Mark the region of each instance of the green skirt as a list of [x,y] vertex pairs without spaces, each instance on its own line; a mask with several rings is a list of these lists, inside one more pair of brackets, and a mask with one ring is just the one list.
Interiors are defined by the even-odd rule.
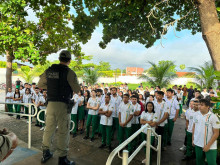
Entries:
[[79,106],[78,109],[78,120],[83,120],[85,117],[84,106]]

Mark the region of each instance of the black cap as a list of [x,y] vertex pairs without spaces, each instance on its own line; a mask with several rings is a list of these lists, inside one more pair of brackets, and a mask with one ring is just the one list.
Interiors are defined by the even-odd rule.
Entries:
[[59,55],[59,58],[67,58],[71,59],[71,53],[67,50],[62,50]]

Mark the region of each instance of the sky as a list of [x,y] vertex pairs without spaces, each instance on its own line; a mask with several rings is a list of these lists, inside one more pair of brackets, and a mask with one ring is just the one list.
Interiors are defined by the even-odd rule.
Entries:
[[[98,44],[102,39],[102,26],[99,26],[94,32],[91,39],[85,44],[81,44],[83,52],[87,55],[93,55],[93,60],[89,61],[97,64],[101,61],[109,62],[113,69],[119,68],[124,69],[127,67],[141,67],[147,70],[150,66],[147,62],[149,61],[157,63],[158,61],[165,60],[170,60],[175,62],[178,71],[181,71],[178,66],[185,63],[186,69],[182,71],[186,71],[188,67],[196,67],[201,65],[205,62],[211,60],[208,50],[200,32],[193,36],[190,31],[184,30],[180,32],[176,32],[177,38],[171,28],[165,36],[167,38],[162,40],[163,46],[162,48],[161,44],[159,39],[151,48],[145,48],[145,46],[137,42],[125,43],[118,40],[113,40],[109,43],[105,49],[100,48]],[[49,55],[47,59],[51,61],[57,60],[59,52]],[[37,19],[32,11],[29,10],[29,20],[37,21]],[[6,58],[0,57],[0,60],[4,60]]]

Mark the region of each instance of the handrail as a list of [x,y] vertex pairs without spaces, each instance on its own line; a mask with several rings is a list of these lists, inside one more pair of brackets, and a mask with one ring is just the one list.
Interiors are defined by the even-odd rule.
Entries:
[[[0,104],[10,104],[15,105],[13,104],[20,105],[28,105],[29,109],[29,110],[28,114],[19,113],[5,112],[0,111],[0,113],[7,114],[18,115],[23,116],[27,116],[28,118],[28,148],[31,148],[31,117],[33,117],[37,115],[37,108],[35,104],[31,103],[10,103],[0,102]],[[32,106],[34,106],[35,110],[34,114],[32,115],[31,105]]]
[[[44,110],[46,113],[46,109],[42,109],[38,112],[37,116],[37,120],[42,123],[44,123],[46,122],[42,120],[39,118],[40,112],[41,114]],[[73,122],[71,119],[71,122],[73,125],[71,129],[70,128],[70,132],[72,132],[75,126],[74,120]]]
[[[123,155],[122,159],[123,161],[123,165],[127,165],[137,154],[146,143],[147,148],[146,151],[146,165],[148,165],[150,162],[150,158],[149,160],[150,154],[150,148],[153,148],[158,153],[157,157],[158,157],[157,161],[157,165],[160,165],[161,143],[161,135],[159,135],[153,130],[151,128],[149,125],[150,124],[146,124],[142,127],[131,136],[127,139],[121,144],[112,151],[109,156],[107,160],[106,165],[111,165],[113,159],[118,152],[118,156],[119,154],[119,152],[140,134],[144,129],[148,128],[147,135],[147,141],[143,141],[139,147],[134,151],[132,155],[128,158],[127,153],[127,151],[125,150],[123,150]],[[151,145],[150,140],[151,142],[151,132],[157,137],[159,142],[158,143],[157,149],[152,146]],[[127,158],[125,158],[126,156]]]

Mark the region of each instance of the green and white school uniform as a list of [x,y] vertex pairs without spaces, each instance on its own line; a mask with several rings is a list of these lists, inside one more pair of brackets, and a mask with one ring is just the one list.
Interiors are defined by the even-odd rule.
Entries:
[[[111,146],[111,132],[113,121],[112,114],[110,117],[104,116],[106,115],[101,115],[100,123],[102,136],[102,144],[108,144],[107,145],[107,146]],[[101,108],[104,112],[107,111],[113,111],[114,109],[114,105],[113,105],[110,103],[106,105],[105,103],[101,103],[103,104],[100,106],[100,110]],[[106,143],[106,139],[107,139],[107,143]]]
[[[96,129],[97,127],[96,133],[101,133],[101,129],[100,122],[101,117],[99,113],[98,116],[98,120],[97,125]],[[98,101],[100,104],[98,105],[102,105],[101,104],[106,102],[102,102],[103,100],[102,99],[102,95],[101,97],[97,97]],[[98,110],[99,112],[99,109]]]
[[[7,104],[8,112],[13,112],[13,104]],[[6,97],[12,97],[13,98],[14,96],[13,92],[7,92]],[[5,102],[8,103],[13,103],[13,99],[8,99],[7,98]]]
[[[41,110],[44,109],[46,109],[46,104],[45,106],[46,100],[46,98],[42,95],[41,97],[40,95],[39,102],[42,104],[44,104],[44,106],[39,106],[40,111]],[[45,111],[43,112],[41,112],[39,116],[40,120],[45,121]],[[40,123],[41,126],[45,126],[45,123]]]
[[[119,105],[121,104],[122,100],[123,99],[119,96],[117,95],[115,98],[112,94],[111,97],[110,103],[114,106],[114,108],[112,114],[113,119],[113,123],[111,137],[114,138],[114,134],[117,129],[118,132],[119,124],[118,116],[119,112]],[[118,140],[118,137],[117,138]]]
[[177,100],[178,99],[173,98],[172,99],[168,100],[170,99],[166,99],[167,106],[169,107],[169,111],[170,111],[169,115],[168,124],[168,137],[167,142],[170,143],[171,143],[171,139],[173,131],[174,126],[174,122],[173,119],[175,118],[176,112],[179,108],[179,104]]
[[[37,93],[32,93],[33,94],[32,97],[33,101],[34,100],[36,105],[39,103],[40,97],[41,96],[40,93],[36,94]],[[32,105],[32,114],[35,109]],[[37,119],[36,124],[40,125],[40,123]],[[38,106],[37,109],[37,113],[38,113],[40,109]],[[31,87],[31,89],[32,89],[32,88]]]
[[[15,100],[17,101],[13,101],[15,104],[14,105],[15,111],[16,113],[20,113],[21,107],[21,105],[16,104],[17,103],[21,103],[21,100]],[[14,98],[16,99],[21,98],[21,94],[19,98],[19,94],[14,94]],[[20,119],[20,115],[17,115],[17,119]]]
[[[98,110],[95,110],[89,109],[87,121],[86,128],[87,129],[86,132],[86,136],[89,136],[90,126],[92,123],[92,134],[91,138],[94,138],[95,132],[97,130],[99,119],[98,114]],[[100,105],[99,99],[97,97],[95,98],[90,97],[88,101],[89,105],[92,107],[97,107],[95,106]]]
[[208,165],[217,165],[216,161],[217,155],[217,140],[212,144],[209,151],[208,152],[204,152],[203,149],[204,146],[206,146],[212,137],[213,135],[213,129],[220,129],[220,122],[217,116],[211,112],[209,111],[207,114],[203,115],[201,113],[197,115],[194,119],[195,128],[194,131],[194,139],[196,158],[196,164],[201,165],[205,165],[205,157],[206,157]]
[[[77,94],[74,94],[73,98],[75,103],[73,107],[72,108],[71,115],[71,119],[75,124],[75,126],[72,133],[75,134],[77,130],[78,126],[77,117],[77,112],[78,108],[79,98]],[[72,124],[71,127],[72,129]]]
[[187,138],[186,154],[187,157],[191,157],[192,156],[194,151],[194,147],[192,145],[192,136],[193,122],[195,117],[200,114],[200,111],[195,111],[192,109],[193,110],[189,110],[186,115],[186,120],[190,121],[189,122],[186,134]]
[[82,105],[80,106],[78,106],[78,120],[83,120],[85,118],[84,105],[84,98],[82,95],[80,98],[79,96],[78,103],[79,105],[82,101]]
[[[32,103],[32,99],[31,101],[32,98],[32,95],[30,94],[24,94],[23,97],[22,102],[25,103]],[[25,105],[24,107],[25,109],[25,114],[29,114],[29,105]]]
[[[139,120],[140,116],[136,116],[134,115],[131,122],[132,124],[132,134],[133,134],[140,129],[141,126],[140,125]],[[132,111],[133,113],[137,111],[141,111],[141,105],[138,103],[134,104],[136,105],[132,104]],[[140,139],[140,136],[136,137],[132,142],[132,146],[134,149],[135,145],[136,147]]]
[[[155,113],[151,113],[143,111],[140,118],[145,121],[149,121],[156,122],[157,120],[157,114]],[[147,127],[146,130],[145,128],[141,134],[142,138],[142,141],[146,140],[147,131]],[[153,145],[155,137],[153,133],[151,133],[151,145]],[[152,161],[151,157],[152,159],[152,150],[151,148],[150,158]],[[155,131],[155,127],[151,127],[153,128],[151,129]],[[142,127],[145,125],[140,126]]]
[[179,93],[177,93],[177,98],[180,99],[182,99],[178,101],[179,105],[179,117],[182,113],[182,104],[183,100],[182,102],[183,95],[182,91]]
[[[132,106],[133,105],[129,102],[126,104],[123,102],[122,101],[119,107],[119,111],[121,115],[121,123],[124,123],[129,119],[130,115],[133,115]],[[132,120],[130,122],[129,121],[125,127],[121,127],[119,124],[119,129],[118,133],[119,141],[120,144],[123,143],[124,139],[124,135],[126,135],[126,138],[129,138],[131,136],[132,132],[132,127],[131,129],[132,123],[131,124]],[[128,145],[128,151],[131,151],[132,149],[132,145],[130,142]]]
[[[154,102],[154,109],[157,116],[157,122],[158,122],[164,117],[165,113],[168,113],[169,115],[169,108],[166,103],[167,102],[163,101],[160,103],[156,102],[158,101],[156,99]],[[158,134],[162,136],[162,146],[165,147],[167,143],[168,137],[168,123],[167,118],[165,121],[159,124],[157,130],[156,130]]]

